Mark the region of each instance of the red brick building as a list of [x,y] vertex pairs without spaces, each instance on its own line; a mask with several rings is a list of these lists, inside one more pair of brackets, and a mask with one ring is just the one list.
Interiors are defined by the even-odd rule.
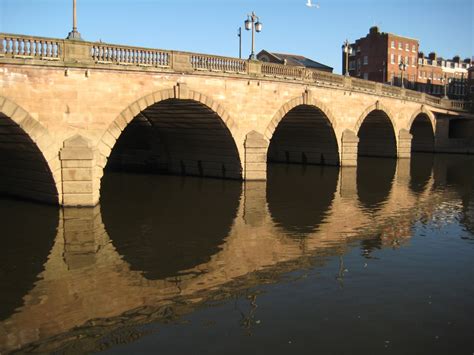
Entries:
[[[419,44],[418,40],[389,33],[380,32],[378,27],[371,27],[366,37],[360,38],[350,45],[350,53],[348,57],[348,67],[349,75],[363,79],[401,86],[402,78],[405,87],[427,93],[442,96],[446,93],[449,97],[456,99],[463,99],[468,93],[467,86],[468,70],[472,64],[471,58],[462,61],[458,55],[448,60],[438,56],[433,51],[427,58],[419,49]],[[343,74],[345,74],[346,62],[346,54],[343,52]]]
[[[417,62],[419,45],[418,40],[400,36],[389,33],[380,32],[378,27],[372,27],[366,37],[356,40],[355,43],[351,44],[352,52],[349,56],[349,72],[350,76],[358,77],[363,79],[400,85],[402,74],[400,67],[400,63],[405,63],[406,69],[403,74],[406,86],[415,81],[417,72]],[[345,56],[343,53],[343,68],[345,68]]]

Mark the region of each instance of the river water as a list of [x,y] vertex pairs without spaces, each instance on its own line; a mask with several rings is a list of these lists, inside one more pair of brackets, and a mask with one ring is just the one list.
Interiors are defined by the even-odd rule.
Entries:
[[2,222],[0,258],[0,352],[88,352],[184,354],[379,354],[474,354],[474,156],[417,154],[410,160],[363,158],[357,168],[284,165],[269,165],[267,182],[241,182],[197,178],[116,173],[108,172],[103,178],[101,204],[94,208],[59,208],[9,199],[0,199]]

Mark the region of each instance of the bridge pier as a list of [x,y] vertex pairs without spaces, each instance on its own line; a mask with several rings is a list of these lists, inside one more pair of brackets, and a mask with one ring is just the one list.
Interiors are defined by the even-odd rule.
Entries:
[[357,166],[358,147],[359,141],[359,137],[352,131],[348,129],[343,131],[341,141],[341,159],[340,157],[341,166]]
[[64,146],[60,151],[60,155],[62,174],[62,189],[63,193],[62,200],[62,205],[67,206],[94,206],[99,203],[100,193],[100,176],[97,172],[96,164],[97,150],[92,147],[90,141],[80,135],[76,135],[64,141]]
[[263,135],[255,131],[252,131],[246,135],[244,144],[245,154],[244,170],[242,175],[244,180],[266,180],[267,170],[267,155],[269,143],[264,137]]
[[408,130],[402,129],[401,129],[399,133],[397,158],[398,157],[399,159],[410,158],[411,156],[411,151],[412,139],[413,137]]

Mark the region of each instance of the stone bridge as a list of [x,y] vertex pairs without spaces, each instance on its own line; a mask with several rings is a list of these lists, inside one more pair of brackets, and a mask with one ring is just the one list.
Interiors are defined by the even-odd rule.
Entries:
[[356,166],[359,155],[409,158],[412,151],[473,151],[469,137],[463,137],[465,124],[470,118],[466,103],[439,99],[418,92],[304,68],[200,54],[132,47],[101,43],[4,34],[0,34],[0,192],[67,206],[92,206],[99,202],[102,177],[105,169],[140,170],[178,174],[265,181],[267,162]]

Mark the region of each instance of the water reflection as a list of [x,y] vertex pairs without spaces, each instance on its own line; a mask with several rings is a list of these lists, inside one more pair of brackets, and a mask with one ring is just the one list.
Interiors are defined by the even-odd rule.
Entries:
[[310,165],[308,166],[273,164],[268,165],[267,196],[269,208],[272,217],[276,224],[281,227],[288,233],[299,237],[307,235],[314,232],[323,221],[328,212],[334,197],[336,191],[338,180],[339,168],[330,166],[318,166]]
[[[416,222],[430,219],[434,210],[461,203],[464,209],[462,220],[465,225],[472,226],[473,159],[464,157],[456,163],[452,158],[437,157],[434,161],[434,173],[428,168],[430,157],[418,165],[403,164],[393,165],[394,160],[374,159],[360,160],[356,179],[356,170],[319,167],[278,166],[270,168],[268,182],[250,182],[243,184],[231,181],[115,174],[104,177],[102,205],[95,208],[61,209],[58,220],[57,210],[47,207],[2,200],[0,212],[7,216],[2,251],[9,250],[2,259],[2,290],[13,290],[1,293],[0,353],[15,350],[50,352],[69,346],[82,352],[102,350],[105,343],[117,344],[124,335],[116,332],[126,326],[130,338],[140,333],[133,327],[164,319],[169,320],[191,312],[206,300],[225,300],[237,293],[245,293],[243,302],[237,302],[238,324],[249,334],[253,334],[262,307],[256,308],[266,299],[247,289],[275,281],[286,272],[310,267],[323,269],[333,261],[336,267],[329,277],[339,290],[352,290],[346,286],[351,275],[344,255],[352,248],[361,246],[365,258],[371,258],[375,250],[398,247],[409,237]],[[469,172],[458,175],[458,162]],[[25,214],[34,219],[32,224],[23,222]],[[433,185],[433,177],[440,180]],[[29,266],[17,270],[18,265]]]
[[6,319],[13,313],[15,309],[23,304],[23,298],[33,287],[34,282],[43,269],[43,265],[46,261],[54,240],[58,223],[58,208],[22,201],[6,199],[0,199],[1,232],[0,237],[0,283],[1,287],[0,298],[0,320]]
[[364,207],[369,210],[376,210],[381,208],[383,203],[386,201],[391,189],[397,164],[397,160],[393,159],[384,159],[368,157],[359,157],[357,169],[357,188],[359,200]]
[[412,156],[410,160],[410,188],[413,192],[417,193],[421,193],[425,191],[432,174],[432,171],[434,155],[426,153],[412,153]]
[[103,218],[107,231],[112,237],[113,243],[117,250],[131,266],[132,270],[141,270],[148,279],[157,279],[175,276],[180,272],[209,261],[210,257],[217,252],[228,235],[237,212],[241,191],[241,183],[234,181],[204,179],[185,177],[123,174],[106,174],[103,182],[102,197],[101,201]]

